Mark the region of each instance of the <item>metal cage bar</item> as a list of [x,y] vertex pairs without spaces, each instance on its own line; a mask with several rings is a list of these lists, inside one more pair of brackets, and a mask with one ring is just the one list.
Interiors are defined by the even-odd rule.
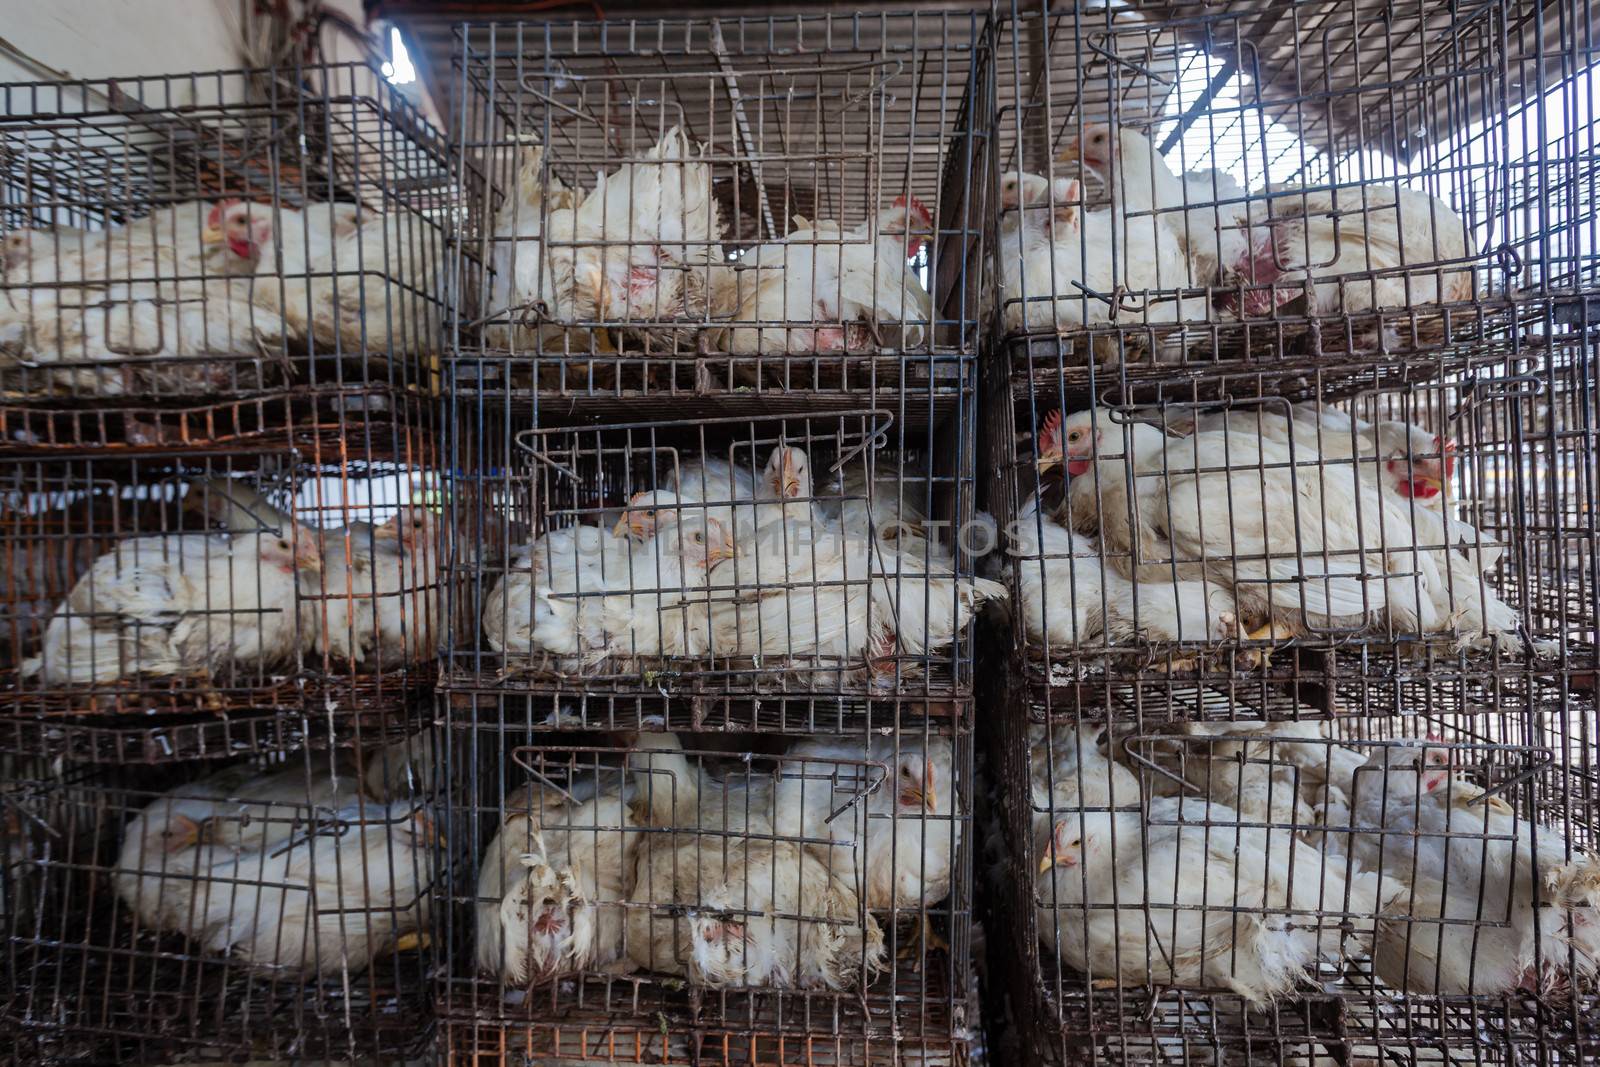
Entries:
[[522,1025],[542,1034],[541,1043],[640,1012],[658,1021],[663,1039],[675,1045],[721,1029],[749,1041],[874,1040],[915,1045],[963,1040],[977,1017],[970,999],[972,775],[971,734],[948,737],[912,729],[867,740],[702,734],[686,740],[717,747],[688,750],[674,733],[633,734],[627,746],[574,744],[489,723],[463,724],[449,730],[455,787],[448,808],[453,846],[445,952],[452,962],[435,995],[446,1027]]
[[438,891],[438,812],[429,807],[438,770],[428,734],[361,753],[313,754],[228,766],[182,763],[162,768],[92,768],[49,761],[14,761],[5,782],[5,897],[9,966],[26,980],[10,984],[5,1019],[65,1054],[92,1055],[136,1046],[154,1056],[208,1048],[281,1055],[411,1054],[425,1046],[429,932]]
[[[1596,867],[1593,505],[1592,195],[1589,32],[1575,8],[1537,4],[1358,3],[1271,5],[994,5],[976,63],[993,101],[979,483],[1001,533],[1013,612],[980,635],[977,704],[997,853],[984,896],[1020,1063],[1580,1063],[1594,1054],[1596,986],[1585,946],[1593,901],[1572,886]],[[1249,929],[1274,932],[1275,978],[1253,968]]]
[[936,387],[978,351],[977,275],[982,240],[981,205],[971,196],[987,148],[971,65],[980,15],[954,12],[614,21],[470,24],[457,29],[452,78],[460,180],[470,204],[458,251],[462,313],[455,332],[457,371],[468,386],[492,396],[540,392],[595,408],[622,396],[670,400],[764,393],[796,408],[845,403],[855,394]]
[[[4,381],[8,447],[150,443],[149,422],[195,433],[224,432],[287,392],[360,388],[437,389],[436,358],[443,339],[445,233],[456,204],[445,139],[365,65],[345,64],[92,81],[0,85],[0,132],[7,162],[0,178],[0,226],[5,232]],[[202,428],[195,414],[201,406],[221,414],[220,425]],[[79,413],[87,403],[103,414],[98,421]]]
[[431,693],[443,631],[444,482],[431,402],[377,391],[344,393],[292,410],[297,419],[256,439],[249,450],[93,452],[0,460],[0,594],[5,601],[3,736],[7,749],[113,761],[230,755],[309,743],[371,743],[414,722]]

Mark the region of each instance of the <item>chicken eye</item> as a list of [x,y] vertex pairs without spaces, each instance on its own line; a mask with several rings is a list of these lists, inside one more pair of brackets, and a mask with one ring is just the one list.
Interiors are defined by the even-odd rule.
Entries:
[[698,544],[703,543],[705,539],[703,534],[697,532],[692,535],[694,542]]
[[290,546],[286,541],[279,540],[278,547],[284,550],[288,550]]

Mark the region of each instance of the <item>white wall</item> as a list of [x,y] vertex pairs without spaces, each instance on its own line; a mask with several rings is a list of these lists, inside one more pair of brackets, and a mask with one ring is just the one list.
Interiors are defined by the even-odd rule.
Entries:
[[[245,66],[242,47],[242,5],[256,0],[2,0],[6,14],[0,21],[0,36],[15,52],[0,46],[0,81],[50,80],[62,76],[93,79],[213,71]],[[355,61],[364,58],[359,45],[331,28],[322,34],[326,59],[331,62]],[[341,12],[358,25],[364,22],[361,0],[325,0],[324,6]],[[427,117],[438,124],[437,112],[418,82],[406,90]]]
[[[239,0],[19,0],[8,4],[1,36],[32,58],[69,76],[95,78],[221,69],[239,64]],[[33,80],[55,77],[10,55],[0,54],[0,80]]]

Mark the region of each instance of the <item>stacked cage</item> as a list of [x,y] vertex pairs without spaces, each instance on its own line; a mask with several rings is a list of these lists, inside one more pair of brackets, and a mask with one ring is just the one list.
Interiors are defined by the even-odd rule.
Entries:
[[0,352],[0,615],[0,761],[0,926],[6,939],[3,1015],[37,1057],[154,1063],[176,1056],[255,1057],[402,1054],[429,1041],[427,977],[439,842],[430,715],[444,620],[441,436],[437,428],[446,228],[455,204],[447,142],[366,66],[306,65],[285,70],[2,86]]
[[987,150],[969,80],[980,18],[943,14],[471,25],[459,29],[453,94],[468,212],[459,254],[462,304],[448,361],[455,548],[447,581],[456,636],[442,669],[452,783],[446,969],[436,997],[449,1056],[471,1062],[887,1063],[964,1061],[977,1016],[971,990],[972,620],[1003,588],[977,576],[963,534],[973,518],[974,402],[983,216],[973,199]]
[[1000,5],[977,60],[995,101],[981,481],[1001,530],[1011,618],[992,634],[998,670],[980,673],[987,751],[998,770],[994,958],[1010,992],[1019,1062],[1359,1064],[1590,1062],[1597,1053],[1600,888],[1594,525],[1594,128],[1588,31],[1563,4],[1309,4],[1287,6]]

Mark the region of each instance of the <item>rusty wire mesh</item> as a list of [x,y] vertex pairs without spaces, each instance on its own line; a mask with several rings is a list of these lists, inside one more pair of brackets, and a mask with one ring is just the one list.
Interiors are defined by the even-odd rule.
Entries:
[[5,84],[0,209],[5,230],[3,404],[8,447],[149,443],[152,434],[245,433],[283,390],[364,387],[437,388],[435,357],[443,340],[444,227],[455,200],[444,141],[401,96],[359,64],[89,81]]
[[1250,375],[1218,376],[1202,389],[1183,381],[1135,388],[1112,372],[1095,395],[1018,380],[994,400],[987,431],[996,448],[1014,449],[994,470],[989,499],[1005,536],[1019,668],[1035,680],[1039,696],[1101,678],[1109,664],[1173,672],[1239,683],[1258,676],[1292,682],[1302,675],[1383,677],[1416,665],[1432,673],[1594,671],[1593,516],[1586,502],[1594,425],[1592,356],[1587,348],[1565,346],[1541,356],[1483,360],[1470,370],[1434,372],[1415,384],[1394,383],[1380,369],[1312,371],[1295,383],[1267,387]]
[[1585,30],[1562,5],[1077,5],[999,4],[976,67],[994,82],[989,360],[982,373],[981,498],[1001,527],[1013,611],[983,639],[978,706],[1004,710],[984,717],[997,834],[989,912],[1024,1063],[1587,1063],[1597,1046],[1592,886],[1597,866],[1593,464],[1593,123]]
[[[554,739],[486,723],[450,729],[455,793],[449,806],[453,853],[446,953],[451,963],[436,993],[442,1023],[461,1034],[470,1025],[519,1027],[548,1056],[582,1033],[614,1030],[626,1016],[655,1019],[652,1030],[681,1056],[702,1041],[736,1043],[702,1055],[735,1057],[737,1047],[831,1045],[946,1045],[965,1040],[977,1019],[970,993],[971,738],[911,730],[866,742],[849,736],[790,740],[771,735],[695,735],[688,750],[673,733],[635,735],[620,748],[611,735],[582,733]],[[648,1054],[618,1046],[617,1058]]]
[[424,1045],[431,918],[437,891],[438,810],[429,806],[437,766],[426,735],[364,752],[313,753],[241,764],[191,762],[165,766],[101,768],[39,760],[10,762],[4,790],[5,927],[12,963],[27,980],[10,985],[4,1005],[6,1020],[61,1056],[169,1056],[206,1050],[274,1056],[403,1055]]
[[309,742],[371,743],[417,719],[432,689],[442,624],[443,486],[431,403],[376,391],[335,395],[304,410],[305,420],[274,429],[245,449],[62,453],[0,461],[0,558],[3,562],[5,696],[0,728],[10,751],[54,752],[96,760],[175,758],[271,750]]
[[538,390],[590,409],[622,395],[639,401],[758,393],[801,410],[905,383],[935,386],[977,350],[976,260],[981,206],[971,199],[983,149],[969,72],[979,16],[951,13],[468,25],[457,30],[451,75],[463,184],[470,206],[462,243],[464,297],[455,366],[466,387],[492,395]]
[[969,622],[998,586],[971,573],[970,438],[958,416],[907,427],[893,410],[864,409],[810,417],[677,420],[547,429],[518,418],[482,418],[460,435],[473,474],[456,480],[457,524],[476,550],[459,558],[459,632],[470,637],[452,648],[445,671],[451,693],[499,698],[532,692],[560,697],[588,722],[606,722],[681,698],[698,699],[701,718],[761,715],[757,701],[804,730],[805,710],[776,710],[792,701],[839,720],[845,704],[859,717],[873,703],[960,701],[971,690]]
[[1169,377],[1180,370],[1252,363],[1269,370],[1334,358],[1463,355],[1486,348],[1537,345],[1581,330],[1586,312],[1578,294],[1594,283],[1592,175],[1581,161],[1594,139],[1591,113],[1570,90],[1579,74],[1577,23],[1546,5],[1490,4],[1463,11],[1447,5],[1296,4],[1277,15],[1253,4],[1209,10],[1183,5],[1079,5],[1045,11],[1044,4],[1003,3],[982,59],[995,83],[992,331],[1018,370],[1057,364],[1080,383],[1090,365],[1128,365],[1136,376]]
[[[1328,1057],[1441,1057],[1438,1062],[1515,1062],[1540,1053],[1567,1063],[1593,1040],[1592,904],[1563,877],[1593,878],[1596,752],[1592,734],[1563,735],[1567,711],[1558,702],[1526,709],[1341,706],[1335,716],[1288,701],[1269,719],[1223,692],[1192,687],[1175,706],[1109,720],[1047,717],[1007,720],[1011,752],[1027,751],[1031,758],[1006,763],[1005,802],[1018,805],[1013,846],[1032,874],[1002,891],[1022,974],[1034,972],[1033,1050],[1057,1057],[1125,1056],[1144,1063],[1186,1054]],[[1110,1015],[1130,1019],[1113,1032],[1096,1020]]]

